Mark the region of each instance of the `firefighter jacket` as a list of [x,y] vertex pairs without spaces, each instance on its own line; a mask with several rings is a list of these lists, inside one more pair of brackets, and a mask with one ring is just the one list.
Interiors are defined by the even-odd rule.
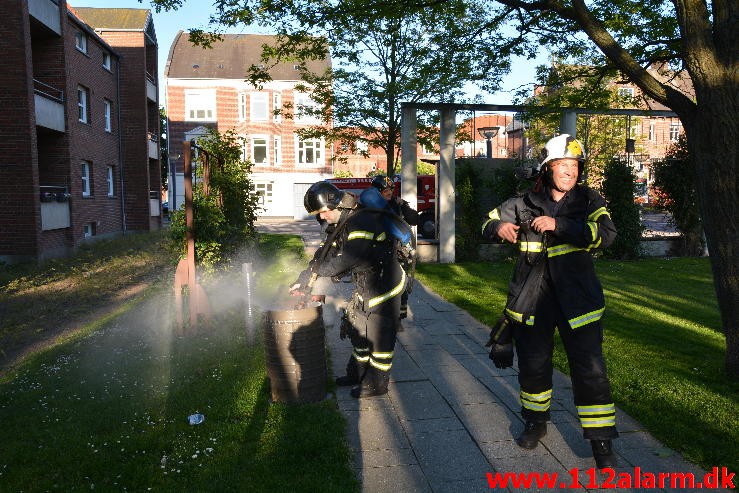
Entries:
[[[399,307],[399,297],[405,288],[406,275],[396,259],[393,240],[385,230],[382,213],[358,209],[344,212],[339,226],[340,230],[331,245],[326,245],[330,249],[324,259],[315,265],[315,272],[320,276],[334,277],[346,275],[350,271],[356,287],[356,292],[361,309],[366,313],[377,313],[397,320]],[[344,214],[349,214],[344,225],[340,225],[345,218]]]
[[[498,239],[497,232],[501,222],[510,222],[519,226],[518,241],[520,252],[510,284],[505,313],[511,320],[528,325],[533,325],[540,287],[545,277],[554,286],[559,304],[572,329],[576,330],[601,319],[605,307],[603,291],[595,272],[591,251],[609,246],[616,236],[615,226],[606,208],[605,200],[594,190],[582,185],[576,185],[558,202],[553,201],[549,192],[545,187],[508,200],[488,214],[488,219],[483,226],[483,237],[490,239]],[[530,228],[531,220],[539,216],[555,217],[556,230],[538,234]]]

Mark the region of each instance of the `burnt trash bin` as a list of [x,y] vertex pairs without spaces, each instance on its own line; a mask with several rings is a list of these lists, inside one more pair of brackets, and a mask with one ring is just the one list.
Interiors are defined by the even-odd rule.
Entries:
[[270,310],[266,312],[265,337],[266,367],[271,389],[272,401],[286,403],[302,403],[322,401],[325,397],[327,373],[325,347],[325,331],[322,315],[322,307],[320,303],[312,303],[306,309]]

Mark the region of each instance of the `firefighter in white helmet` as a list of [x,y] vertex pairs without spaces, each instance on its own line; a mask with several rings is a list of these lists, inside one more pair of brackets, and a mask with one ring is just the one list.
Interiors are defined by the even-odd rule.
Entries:
[[490,212],[483,226],[483,235],[489,239],[500,239],[518,245],[520,250],[503,316],[491,334],[491,357],[497,367],[510,367],[513,362],[513,340],[518,358],[520,397],[525,428],[515,441],[523,448],[533,449],[546,433],[552,396],[552,356],[555,327],[559,331],[569,362],[575,402],[585,438],[590,441],[597,468],[614,467],[617,461],[610,441],[618,436],[615,424],[615,406],[612,400],[602,349],[603,330],[600,321],[605,308],[603,292],[595,272],[591,252],[609,246],[617,234],[603,198],[594,190],[580,183],[585,155],[581,142],[564,133],[548,141],[534,188],[522,196],[510,199]]

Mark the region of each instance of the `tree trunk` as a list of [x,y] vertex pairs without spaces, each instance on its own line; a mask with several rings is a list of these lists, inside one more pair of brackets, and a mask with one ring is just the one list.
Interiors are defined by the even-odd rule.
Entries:
[[697,98],[700,103],[690,119],[680,114],[688,139],[689,151],[696,161],[696,184],[713,274],[717,299],[727,346],[725,363],[728,376],[739,377],[739,285],[737,256],[739,252],[739,222],[736,208],[739,201],[737,190],[737,170],[739,166],[739,153],[736,146],[739,141],[739,109],[736,102],[735,87],[729,84],[724,89],[713,87],[703,91],[696,85]]

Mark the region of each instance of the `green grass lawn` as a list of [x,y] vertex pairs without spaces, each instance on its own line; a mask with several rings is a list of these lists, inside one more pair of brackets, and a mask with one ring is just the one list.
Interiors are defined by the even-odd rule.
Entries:
[[160,245],[163,238],[162,231],[144,234],[135,234],[82,245],[73,257],[50,260],[40,266],[34,262],[12,265],[0,264],[0,369],[14,363],[20,349],[36,344],[46,345],[62,333],[104,316],[121,304],[138,295],[158,280],[171,278],[174,266]]
[[[604,347],[614,398],[618,406],[645,425],[664,444],[679,451],[688,459],[704,467],[727,466],[733,471],[739,471],[739,383],[728,378],[723,368],[725,347],[708,259],[702,258],[675,258],[620,262],[600,260],[595,264],[606,294],[605,334]],[[419,266],[417,277],[426,285],[488,325],[492,325],[502,311],[513,266],[512,262],[493,263],[425,264]],[[560,371],[568,372],[564,351],[559,343],[555,351],[555,364]]]
[[[313,404],[287,405],[271,402],[260,335],[252,346],[247,343],[243,305],[225,303],[213,292],[213,305],[218,307],[212,329],[185,338],[173,335],[171,294],[165,286],[146,292],[123,314],[85,331],[90,334],[58,345],[30,359],[0,382],[0,491],[153,491],[190,492],[359,491],[350,463],[350,455],[344,439],[344,422],[333,399]],[[298,238],[263,235],[257,289],[261,297],[274,296],[276,286],[286,286],[295,273],[303,246]],[[195,412],[206,415],[201,425],[189,426],[187,417]],[[220,279],[220,288],[240,289],[234,279]]]

